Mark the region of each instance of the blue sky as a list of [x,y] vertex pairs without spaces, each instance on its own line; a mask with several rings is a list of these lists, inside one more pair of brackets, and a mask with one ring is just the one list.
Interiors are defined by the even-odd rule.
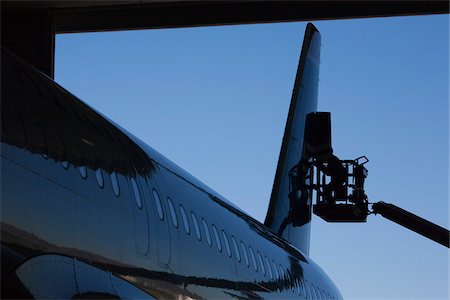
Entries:
[[[56,41],[56,79],[60,84],[134,134],[216,190],[256,219],[263,221],[267,209],[306,22],[292,23],[132,31],[58,35]],[[319,95],[319,110],[332,112],[333,148],[339,157],[349,159],[365,154],[370,160],[366,191],[370,200],[391,202],[447,228],[449,223],[449,15],[440,15],[313,22],[322,34],[322,46]],[[311,247],[311,257],[330,275],[346,298],[399,299],[447,299],[449,295],[449,250],[378,216],[370,216],[366,224],[329,224],[313,216]]]

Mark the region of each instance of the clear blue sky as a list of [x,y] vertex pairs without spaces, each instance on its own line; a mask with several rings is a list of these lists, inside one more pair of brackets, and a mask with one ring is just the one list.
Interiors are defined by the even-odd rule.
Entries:
[[[134,134],[216,190],[256,219],[263,221],[267,209],[306,22],[294,23],[155,30],[59,35],[56,40],[56,79],[60,84]],[[322,34],[322,47],[319,95],[319,110],[332,112],[333,140],[335,154],[347,160],[365,154],[370,160],[366,190],[372,203],[381,200],[394,203],[447,228],[449,217],[449,15],[313,22]],[[328,224],[314,216],[312,225],[311,256],[332,278],[346,298],[401,299],[447,299],[449,295],[449,250],[378,216],[371,216],[366,224]]]

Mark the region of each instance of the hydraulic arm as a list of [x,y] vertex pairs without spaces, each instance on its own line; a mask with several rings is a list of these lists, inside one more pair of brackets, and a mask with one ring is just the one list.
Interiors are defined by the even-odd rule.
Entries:
[[392,204],[387,203],[380,201],[372,205],[372,209],[374,214],[379,214],[388,219],[428,238],[449,248],[450,246],[450,232],[446,229],[431,222]]

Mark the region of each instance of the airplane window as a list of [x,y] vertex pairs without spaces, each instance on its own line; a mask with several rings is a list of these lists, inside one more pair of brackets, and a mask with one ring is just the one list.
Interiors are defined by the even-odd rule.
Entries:
[[259,251],[257,251],[257,254],[260,265],[262,271],[264,276],[266,275],[266,273],[264,265],[262,258],[262,257]]
[[277,267],[275,261],[272,261],[273,268],[275,276],[275,278],[277,278],[281,280],[281,276],[280,278]]
[[306,279],[304,283],[305,293],[306,299],[311,299],[311,292],[310,288],[309,283]]
[[212,244],[212,242],[208,226],[204,218],[202,218],[202,222],[205,233],[206,239],[209,246],[213,245]]
[[296,289],[298,293],[299,288],[299,284],[297,280],[296,279],[293,283],[292,288],[292,292],[295,293]]
[[238,246],[235,239],[233,235],[231,237],[234,249],[236,254],[236,258],[239,262],[241,261],[241,257],[240,255]]
[[171,215],[172,221],[175,227],[178,228],[178,222],[177,217],[173,203],[171,199],[169,198],[167,198],[167,200],[169,208]]
[[214,224],[212,226],[213,231],[217,246],[219,252],[222,252],[222,247],[219,236],[218,232]]
[[154,189],[152,190],[156,206],[158,215],[161,220],[164,220],[164,214],[161,201],[158,192]]
[[272,280],[273,276],[273,275],[269,260],[268,259],[266,255],[265,259],[269,275]]
[[196,234],[197,237],[200,242],[201,239],[201,234],[199,225],[196,217],[194,213],[194,212],[191,211],[191,215],[193,222],[194,227]]
[[240,242],[241,248],[243,253],[245,262],[248,268],[250,265],[248,256],[245,246],[241,240]]
[[326,300],[327,298],[327,296],[324,290],[321,290],[322,299]]
[[190,233],[190,228],[187,216],[183,206],[180,204],[179,206],[183,222],[184,227],[187,234],[189,235]]
[[117,197],[120,195],[120,190],[118,181],[117,176],[115,172],[112,172],[110,175],[112,185],[114,193]]
[[321,297],[320,289],[317,287],[315,287],[316,299],[321,300],[322,300]]
[[69,167],[69,162],[67,161],[62,161],[61,163],[64,169],[68,169]]
[[315,289],[316,297],[317,298],[315,299],[322,300],[320,290],[317,286]]
[[258,269],[257,264],[253,250],[250,246],[249,248],[250,252],[250,254],[254,268],[254,269],[257,273]]
[[130,179],[134,196],[136,204],[137,204],[138,208],[142,208],[142,203],[141,194],[138,186],[134,178],[131,177]]
[[97,169],[95,172],[95,176],[98,184],[99,186],[99,187],[103,188],[104,186],[104,182],[103,175],[101,169]]
[[303,283],[301,279],[298,281],[298,294],[300,297],[303,293],[304,295],[303,288]]
[[322,300],[326,300],[327,299],[323,298],[322,290],[318,287],[316,289],[316,294],[318,299]]
[[301,284],[301,291],[306,298],[307,296],[306,286],[305,281],[304,283],[302,279]]
[[310,283],[311,299],[315,299],[316,300],[318,299],[315,291],[315,286],[311,283]]
[[222,233],[224,241],[228,256],[231,257],[231,250],[228,240],[227,236],[224,230],[222,230]]
[[323,300],[321,299],[326,300],[322,298],[322,294],[320,289],[318,288],[320,287],[316,287],[316,295],[317,299],[321,300]]
[[286,272],[286,279],[289,286],[291,287],[292,291],[293,293],[294,291],[294,286],[292,285],[293,279],[293,277],[289,269],[287,269]]
[[283,282],[284,279],[285,281],[284,274],[285,276],[284,271],[281,265],[279,265],[279,274],[280,278]]
[[315,286],[311,283],[310,282],[310,286],[311,298],[313,299],[317,299],[315,288]]
[[79,172],[82,178],[85,179],[87,178],[87,170],[85,166],[82,166],[78,167]]
[[289,281],[288,284],[288,288],[290,288],[292,293],[295,293],[296,287],[296,282],[294,281]]

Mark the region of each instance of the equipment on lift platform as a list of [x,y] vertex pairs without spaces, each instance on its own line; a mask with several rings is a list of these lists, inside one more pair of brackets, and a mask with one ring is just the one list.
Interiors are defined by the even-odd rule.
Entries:
[[367,170],[363,165],[369,161],[365,156],[360,157],[354,160],[339,160],[336,156],[332,155],[329,159],[323,160],[314,160],[310,163],[311,173],[315,178],[310,186],[311,190],[316,197],[316,203],[313,207],[313,212],[320,217],[329,222],[365,222],[368,214],[368,199],[364,190],[364,181],[367,176]]
[[364,183],[368,173],[364,165],[369,161],[366,157],[362,156],[354,160],[340,160],[333,152],[331,140],[331,120],[330,113],[326,112],[314,112],[306,116],[304,145],[306,154],[299,164],[294,167],[291,171],[291,183],[292,187],[297,186],[297,182],[302,176],[298,177],[299,172],[298,168],[307,169],[305,178],[307,181],[303,186],[316,202],[313,206],[313,212],[320,217],[329,222],[365,222],[368,214],[368,201],[364,189]]
[[372,204],[372,213],[369,209],[368,197],[365,193],[364,184],[369,171],[364,166],[369,160],[364,155],[353,160],[341,160],[334,154],[331,145],[331,123],[330,112],[313,112],[306,116],[304,136],[304,151],[300,162],[292,168],[289,174],[290,178],[290,190],[289,197],[293,203],[303,199],[308,198],[316,201],[313,205],[313,213],[328,222],[366,222],[368,214],[380,214],[386,218],[439,243],[450,248],[450,231],[417,216],[394,205],[381,202]]

